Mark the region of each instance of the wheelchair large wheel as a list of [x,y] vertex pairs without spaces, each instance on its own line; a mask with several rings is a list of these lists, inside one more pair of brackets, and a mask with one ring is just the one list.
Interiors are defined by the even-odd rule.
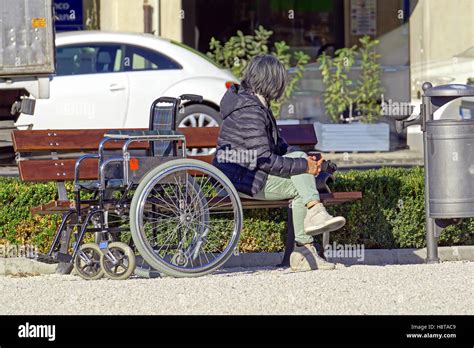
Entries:
[[144,176],[137,188],[133,197],[130,209],[130,228],[133,240],[140,254],[151,267],[164,274],[176,277],[194,277],[208,274],[222,266],[231,256],[238,243],[242,226],[243,214],[240,199],[230,180],[218,169],[208,163],[191,159],[178,159],[163,163]]

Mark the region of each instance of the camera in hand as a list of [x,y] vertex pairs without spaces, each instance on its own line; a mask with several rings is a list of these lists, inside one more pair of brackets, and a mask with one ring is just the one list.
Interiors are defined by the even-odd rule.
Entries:
[[327,172],[331,174],[333,174],[336,170],[337,172],[337,165],[333,162],[329,160],[323,160],[321,167],[321,172]]
[[[321,172],[326,172],[332,174],[337,171],[337,165],[333,162],[329,160],[323,160],[321,167]],[[308,156],[314,156],[316,157],[316,161],[319,161],[322,157],[322,155],[320,153],[316,152],[308,152]]]

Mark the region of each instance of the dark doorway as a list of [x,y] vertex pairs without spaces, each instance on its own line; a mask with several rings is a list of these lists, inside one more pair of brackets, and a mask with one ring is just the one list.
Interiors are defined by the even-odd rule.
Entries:
[[209,48],[209,41],[213,37],[223,42],[240,30],[245,34],[251,34],[261,24],[265,29],[273,31],[272,42],[284,40],[291,48],[304,51],[311,56],[311,60],[315,59],[326,47],[330,46],[336,49],[344,46],[344,23],[343,0],[225,0],[195,0],[195,23],[198,35],[197,41],[197,48],[202,52],[207,52]]

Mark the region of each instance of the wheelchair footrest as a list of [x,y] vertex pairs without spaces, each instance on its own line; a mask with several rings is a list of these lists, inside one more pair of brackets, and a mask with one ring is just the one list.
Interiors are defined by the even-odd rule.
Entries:
[[36,258],[36,261],[48,264],[52,264],[59,263],[59,261],[55,258],[51,256],[44,254],[38,254]]
[[72,256],[68,254],[61,253],[57,253],[56,258],[59,262],[70,263],[72,260]]
[[38,254],[36,258],[36,261],[49,264],[53,264],[62,262],[67,263],[71,263],[72,259],[71,255],[62,253],[58,253],[54,256],[50,256],[46,254]]

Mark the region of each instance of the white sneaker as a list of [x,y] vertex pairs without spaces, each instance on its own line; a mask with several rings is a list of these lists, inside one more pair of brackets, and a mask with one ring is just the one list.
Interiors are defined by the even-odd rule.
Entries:
[[290,268],[295,272],[301,272],[313,270],[335,270],[335,264],[327,261],[319,256],[316,249],[312,243],[301,246],[295,246],[294,250],[290,256]]
[[328,213],[322,203],[319,203],[307,210],[306,216],[304,220],[304,227],[305,233],[312,236],[320,234],[337,230],[341,228],[345,225],[346,221],[344,217],[340,216],[334,217]]

